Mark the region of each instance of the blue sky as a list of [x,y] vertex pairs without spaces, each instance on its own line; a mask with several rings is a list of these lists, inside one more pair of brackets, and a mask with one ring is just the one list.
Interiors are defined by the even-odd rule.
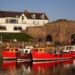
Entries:
[[59,19],[63,19],[74,20],[75,22],[75,0],[0,0],[0,10],[13,11],[22,11],[27,10],[31,12],[42,12],[46,13],[49,19],[49,21],[54,21]]

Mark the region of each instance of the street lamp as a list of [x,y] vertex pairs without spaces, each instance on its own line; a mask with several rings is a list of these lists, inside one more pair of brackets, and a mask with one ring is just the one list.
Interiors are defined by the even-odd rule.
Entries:
[[2,35],[0,38],[0,40],[1,38],[0,43],[2,43]]

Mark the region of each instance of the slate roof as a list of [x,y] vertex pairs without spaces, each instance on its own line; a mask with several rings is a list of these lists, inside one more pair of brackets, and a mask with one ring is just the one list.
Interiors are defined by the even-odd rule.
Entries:
[[8,11],[0,11],[0,16],[1,18],[8,17],[15,17],[19,16],[17,17],[21,16],[21,15],[23,12],[25,16],[29,19],[34,19],[32,16],[35,15],[35,19],[43,19],[40,17],[43,15],[44,15],[44,19],[47,19],[48,21],[48,18],[45,13],[37,13],[33,12],[35,13],[31,12],[26,12],[28,11],[20,12]]
[[0,11],[0,17],[4,18],[5,17],[14,17],[19,16],[23,13],[22,12],[18,12],[8,11]]

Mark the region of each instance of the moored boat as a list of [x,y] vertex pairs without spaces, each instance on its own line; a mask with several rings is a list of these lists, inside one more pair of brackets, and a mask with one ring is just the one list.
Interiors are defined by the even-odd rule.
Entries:
[[16,60],[16,52],[19,50],[15,48],[8,48],[2,51],[2,59],[5,60]]
[[72,54],[70,52],[66,52],[56,51],[56,50],[53,52],[52,52],[46,48],[35,48],[37,49],[33,49],[32,52],[32,61],[43,61],[56,60],[63,60],[72,58]]
[[17,56],[17,61],[23,61],[21,62],[26,61],[31,61],[31,49],[21,48],[22,49],[18,49]]

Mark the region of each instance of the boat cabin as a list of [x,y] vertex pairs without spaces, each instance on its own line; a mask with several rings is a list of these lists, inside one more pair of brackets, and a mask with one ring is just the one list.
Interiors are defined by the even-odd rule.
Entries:
[[75,46],[65,46],[63,50],[63,52],[68,52],[75,51]]
[[53,53],[54,51],[49,48],[43,47],[39,47],[37,48],[33,48],[32,51],[40,52],[45,53]]
[[6,51],[13,52],[17,52],[19,50],[15,48],[8,48],[4,50]]
[[41,52],[43,53],[47,50],[44,48],[33,48],[32,51]]
[[31,51],[30,49],[19,49],[19,52],[22,53],[28,54],[32,52]]

